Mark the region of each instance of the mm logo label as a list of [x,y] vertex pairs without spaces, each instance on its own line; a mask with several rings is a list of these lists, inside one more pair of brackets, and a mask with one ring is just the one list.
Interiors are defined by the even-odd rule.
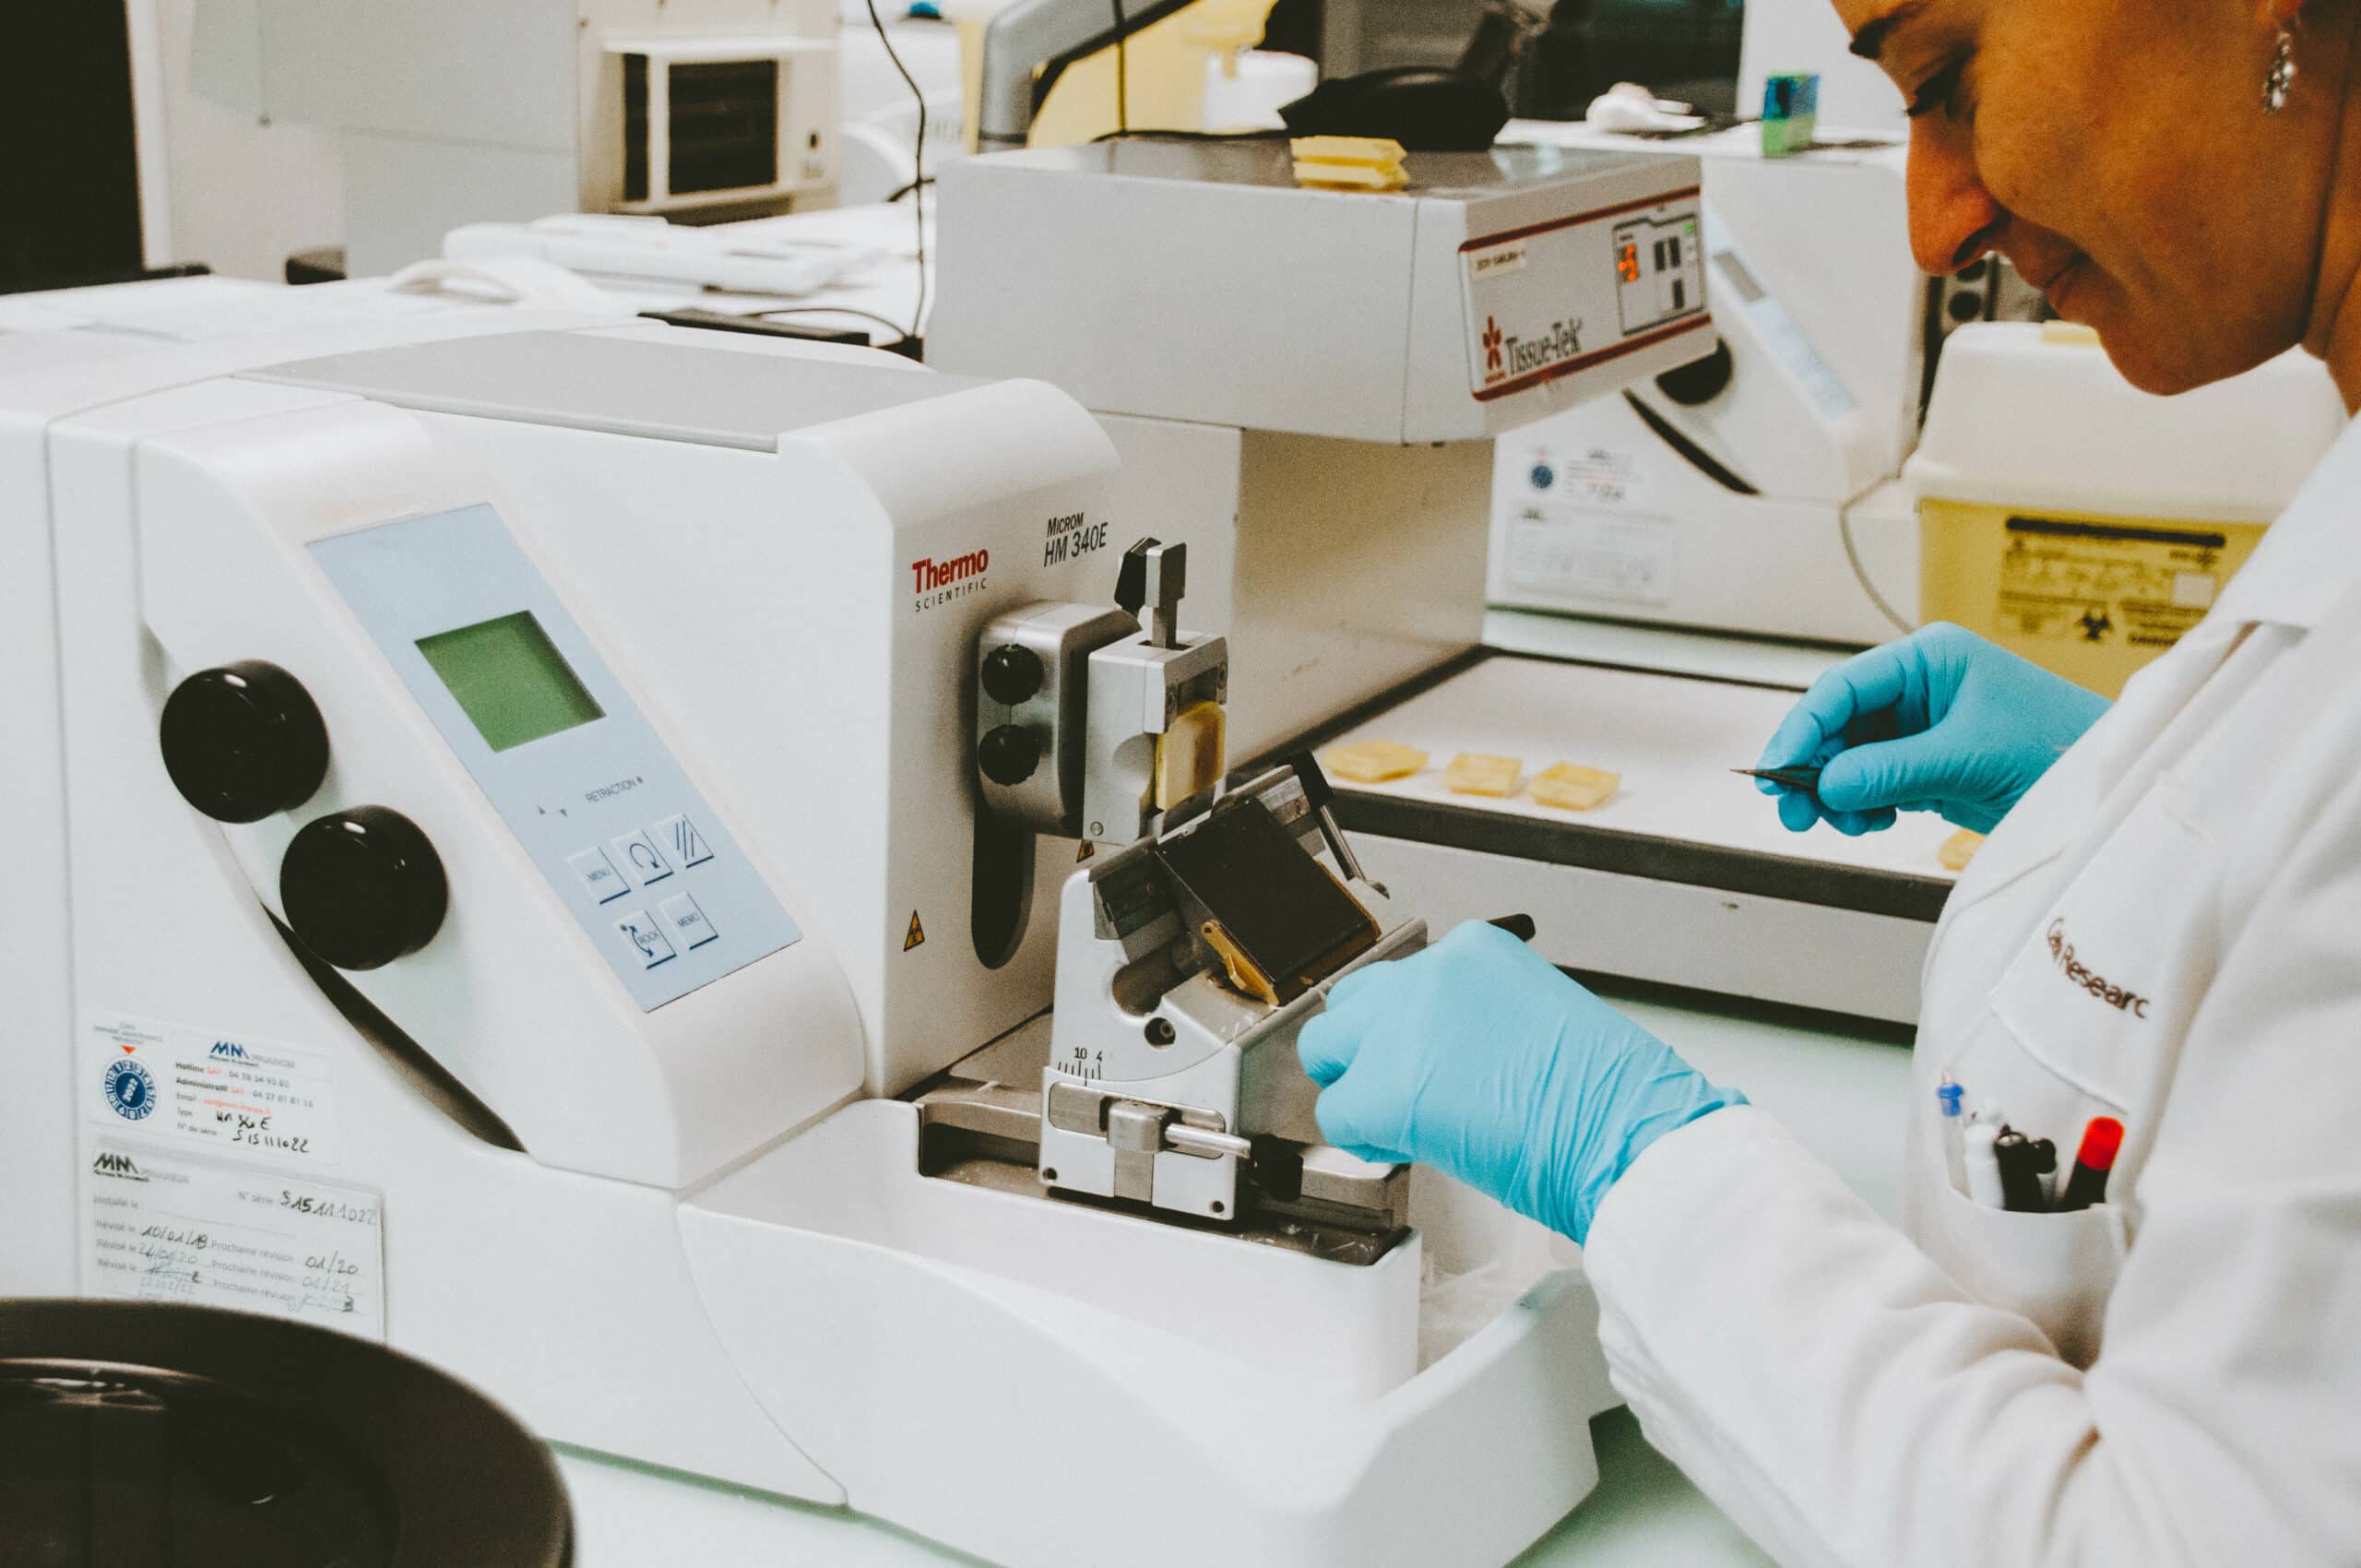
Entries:
[[233,1041],[216,1041],[211,1047],[209,1054],[212,1058],[240,1061],[248,1060],[249,1054],[243,1046]]
[[91,1174],[144,1182],[149,1179],[127,1155],[110,1152],[100,1152],[91,1164]]

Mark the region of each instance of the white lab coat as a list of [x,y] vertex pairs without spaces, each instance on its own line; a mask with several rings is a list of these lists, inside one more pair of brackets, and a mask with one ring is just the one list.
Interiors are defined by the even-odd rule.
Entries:
[[[2349,428],[2206,621],[2142,674],[1994,832],[1948,902],[1927,960],[1905,1184],[1905,1233],[1885,1224],[1764,1113],[1744,1107],[1704,1117],[1650,1146],[1602,1204],[1585,1252],[1613,1377],[1653,1440],[1787,1568],[2041,1568],[2067,1564],[2275,1567],[2361,1562],[2361,424]],[[2070,1158],[2090,1117],[2112,1113],[2128,1128],[2105,1206],[2076,1214],[2021,1214],[1977,1207],[1952,1188],[1936,1124],[1934,1087],[1944,1071]]]

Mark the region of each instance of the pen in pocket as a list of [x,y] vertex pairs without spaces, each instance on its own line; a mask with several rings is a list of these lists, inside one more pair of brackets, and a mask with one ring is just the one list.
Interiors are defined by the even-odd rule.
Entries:
[[2083,1209],[2104,1202],[2113,1163],[2118,1152],[2124,1132],[2123,1124],[2114,1117],[2095,1117],[2087,1124],[2074,1164],[2056,1206],[2059,1212]]
[[1997,1119],[1979,1118],[1970,1121],[1961,1133],[1966,1196],[1978,1205],[1997,1208],[2007,1206],[1995,1145],[2004,1127]]
[[1953,1190],[1965,1194],[1968,1190],[1961,1133],[1965,1123],[1964,1088],[1945,1074],[1936,1088],[1939,1106],[1939,1130],[1942,1142],[1948,1176]]
[[2051,1140],[2032,1138],[2011,1128],[2004,1128],[1995,1140],[1993,1152],[2002,1193],[2003,1207],[2012,1212],[2047,1212],[2050,1206],[2047,1176],[2057,1169],[2057,1152]]

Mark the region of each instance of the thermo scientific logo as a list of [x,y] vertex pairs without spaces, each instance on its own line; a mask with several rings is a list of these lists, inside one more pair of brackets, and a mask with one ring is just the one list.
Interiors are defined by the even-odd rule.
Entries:
[[930,556],[909,564],[913,577],[914,610],[921,612],[939,608],[982,590],[985,586],[991,563],[989,549],[982,549],[942,562]]
[[2110,1006],[2145,1020],[2151,1001],[2095,974],[2078,960],[2060,917],[2053,921],[2046,932],[2047,944],[2054,963],[2070,982]]

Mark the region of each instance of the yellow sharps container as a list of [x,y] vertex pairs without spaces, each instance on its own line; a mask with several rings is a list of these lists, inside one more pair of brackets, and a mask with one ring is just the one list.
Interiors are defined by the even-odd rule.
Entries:
[[2121,378],[2088,329],[2056,323],[1971,325],[1946,342],[1921,442],[1904,472],[1920,497],[1921,621],[1950,620],[2111,698],[2130,675],[2200,622],[2344,424],[2343,403],[2320,363],[2294,352],[2246,374],[2171,398],[2143,394]]

